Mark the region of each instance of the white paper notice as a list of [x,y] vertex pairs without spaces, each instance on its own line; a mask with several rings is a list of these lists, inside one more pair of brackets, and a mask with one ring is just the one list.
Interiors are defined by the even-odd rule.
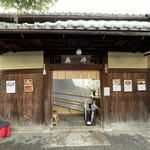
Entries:
[[16,91],[16,89],[15,80],[9,80],[11,81],[6,81],[6,93],[15,93]]
[[146,91],[146,85],[144,84],[142,85],[138,85],[138,91]]
[[104,87],[104,96],[110,96],[110,87]]
[[121,91],[121,79],[113,79],[113,91]]
[[146,83],[145,79],[137,79],[137,83],[138,91],[146,91]]
[[132,80],[124,80],[124,92],[132,92]]

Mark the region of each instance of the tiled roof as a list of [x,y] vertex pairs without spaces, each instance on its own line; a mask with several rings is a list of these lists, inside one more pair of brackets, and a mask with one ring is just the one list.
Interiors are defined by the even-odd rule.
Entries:
[[[89,18],[87,17],[92,18],[97,18],[102,19],[100,18],[111,19],[115,19],[115,20],[119,18],[120,19],[126,20],[127,19],[141,20],[143,19],[145,20],[150,17],[147,16],[146,18],[146,14],[118,14],[102,13],[89,13],[73,12],[75,13],[71,12],[66,12],[68,13],[64,12],[58,13],[59,12],[54,12],[52,13],[31,13],[33,14],[29,13],[18,14],[16,15],[20,18],[28,17],[31,18],[37,17],[41,18],[39,17],[52,17],[59,16],[61,19],[61,17],[65,18],[66,16],[66,18],[70,17]],[[0,13],[0,18],[9,18],[14,16],[14,13],[10,14],[12,13],[5,14],[7,13]]]
[[90,21],[80,20],[76,21],[70,20],[66,21],[58,21],[54,23],[49,22],[41,23],[28,24],[28,23],[19,24],[11,23],[0,22],[0,30],[4,30],[9,29],[9,30],[13,29],[20,30],[127,30],[146,31],[150,31],[150,22],[131,21],[102,21],[104,20],[99,21],[89,20]]

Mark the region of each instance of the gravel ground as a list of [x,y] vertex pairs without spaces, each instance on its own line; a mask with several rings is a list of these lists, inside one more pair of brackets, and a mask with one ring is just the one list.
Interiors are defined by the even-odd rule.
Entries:
[[12,135],[8,138],[4,138],[3,141],[0,142],[0,150],[49,150],[93,150],[91,149],[96,150],[150,150],[150,130],[143,130],[141,131],[115,131],[107,132],[103,133],[109,142],[110,142],[111,146],[99,146],[93,147],[95,146],[87,147],[75,147],[51,148],[50,146],[50,142],[52,138],[52,135],[48,134],[14,134]]

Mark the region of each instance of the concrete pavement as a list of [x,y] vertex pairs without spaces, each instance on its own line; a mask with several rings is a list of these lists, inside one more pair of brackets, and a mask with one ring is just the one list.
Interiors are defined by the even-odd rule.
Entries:
[[[55,133],[45,134],[15,134],[13,133],[10,137],[6,138],[5,139],[4,137],[2,142],[0,142],[0,150],[93,150],[91,149],[96,150],[150,150],[150,130],[148,129],[144,129],[140,130],[130,130],[120,131],[122,130],[115,131],[103,132],[102,134],[104,135],[111,145],[107,144],[107,145],[85,146],[81,146],[75,145],[77,146],[57,147],[50,147],[52,146],[53,136]],[[63,137],[57,137],[56,140],[60,141],[65,140],[61,138]],[[84,138],[85,142],[87,141]]]

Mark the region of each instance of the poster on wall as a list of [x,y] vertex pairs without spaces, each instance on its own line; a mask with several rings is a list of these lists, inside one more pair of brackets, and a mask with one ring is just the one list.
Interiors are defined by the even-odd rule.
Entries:
[[121,91],[121,79],[113,79],[113,91]]
[[24,79],[24,92],[33,92],[33,79]]
[[132,80],[124,80],[124,92],[132,92]]
[[104,87],[104,96],[110,96],[110,87]]
[[146,83],[145,79],[137,79],[137,85],[138,91],[146,91]]
[[6,81],[6,93],[16,93],[16,85],[15,80],[10,80]]

